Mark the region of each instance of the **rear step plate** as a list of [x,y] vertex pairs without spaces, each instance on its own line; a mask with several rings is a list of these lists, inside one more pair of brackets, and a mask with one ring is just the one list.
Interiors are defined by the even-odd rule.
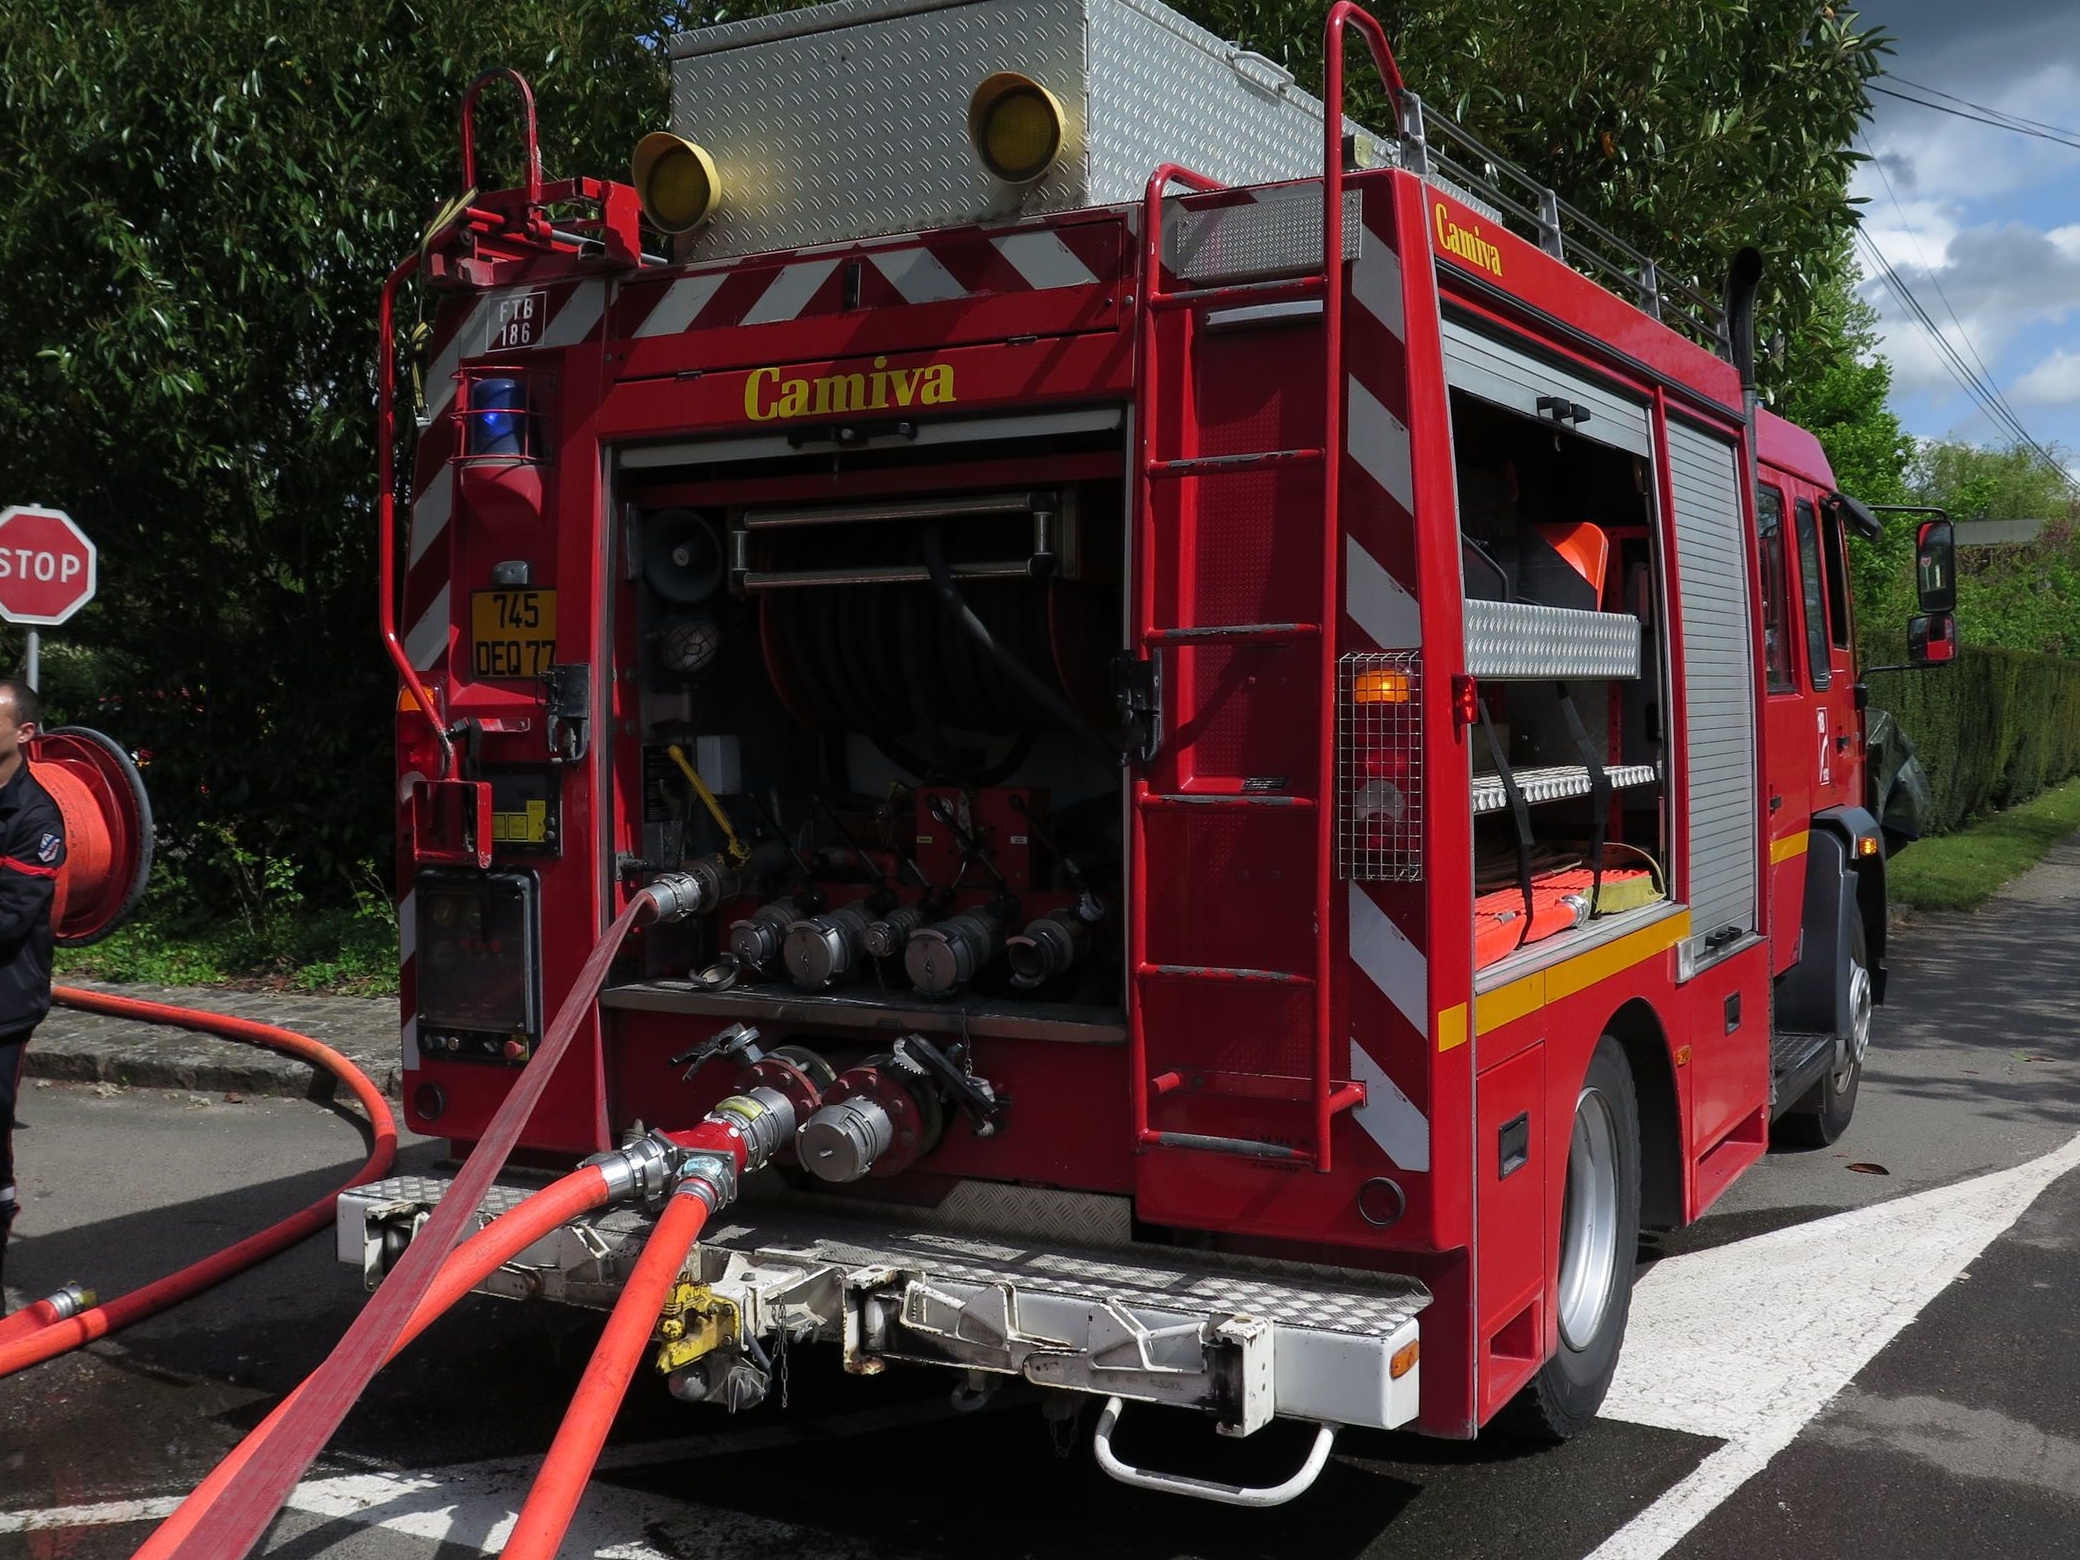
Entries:
[[[701,1238],[698,1278],[751,1338],[841,1341],[848,1370],[870,1374],[893,1361],[1022,1376],[1040,1385],[1207,1410],[1241,1434],[1278,1417],[1389,1429],[1414,1419],[1418,1407],[1417,1318],[1431,1297],[1410,1277],[1215,1254],[1144,1245],[1086,1250],[992,1235],[916,1229],[747,1200],[724,1210]],[[482,1286],[489,1293],[594,1306],[610,1305],[652,1225],[646,1215],[624,1207],[579,1219],[527,1250]],[[401,1176],[348,1191],[338,1201],[338,1255],[372,1282],[402,1248],[403,1236],[446,1191],[445,1179]],[[507,1211],[531,1190],[502,1184],[487,1197],[480,1219]]]

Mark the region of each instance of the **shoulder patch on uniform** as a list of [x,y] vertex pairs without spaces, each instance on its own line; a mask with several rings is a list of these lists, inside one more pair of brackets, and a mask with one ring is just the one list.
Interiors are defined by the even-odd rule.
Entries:
[[39,861],[47,865],[53,863],[61,852],[63,843],[61,836],[55,833],[44,833],[41,838],[37,847],[36,854]]

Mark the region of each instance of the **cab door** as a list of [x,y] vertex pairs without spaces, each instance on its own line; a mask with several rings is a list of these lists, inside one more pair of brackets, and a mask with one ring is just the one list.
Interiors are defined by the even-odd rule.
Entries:
[[1817,490],[1802,488],[1793,499],[1793,521],[1802,612],[1806,678],[1811,697],[1809,750],[1813,756],[1812,812],[1861,802],[1859,727],[1854,704],[1854,677],[1846,579],[1842,576],[1839,520],[1827,511]]
[[1756,515],[1765,663],[1764,720],[1766,743],[1772,956],[1772,972],[1786,970],[1797,956],[1803,891],[1804,850],[1813,804],[1817,748],[1812,706],[1803,682],[1800,647],[1802,621],[1794,588],[1792,510],[1783,479],[1767,473],[1757,493]]

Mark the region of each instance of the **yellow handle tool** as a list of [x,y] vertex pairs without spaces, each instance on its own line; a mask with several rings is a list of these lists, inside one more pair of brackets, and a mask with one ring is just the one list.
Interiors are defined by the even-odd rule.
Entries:
[[719,802],[680,747],[675,744],[668,747],[668,753],[726,837],[728,858],[733,865],[740,867],[750,860],[751,850],[740,839]]

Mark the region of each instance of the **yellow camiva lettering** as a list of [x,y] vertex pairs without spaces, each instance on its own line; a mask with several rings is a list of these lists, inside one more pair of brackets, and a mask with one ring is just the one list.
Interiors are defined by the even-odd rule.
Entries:
[[818,415],[861,411],[869,408],[865,375],[855,373],[822,378],[814,382],[816,389],[815,411]]
[[886,356],[872,359],[872,372],[836,373],[816,378],[783,378],[780,367],[755,369],[745,381],[744,410],[749,420],[764,421],[808,415],[828,416],[895,407],[948,404],[957,400],[953,369],[950,364],[934,363],[912,368],[889,368]]
[[761,410],[760,385],[764,381],[778,382],[780,370],[776,368],[763,368],[755,371],[747,378],[744,396],[745,415],[752,420],[770,420],[779,414],[769,406]]
[[1503,275],[1501,251],[1483,236],[1478,227],[1463,228],[1450,219],[1447,206],[1442,202],[1436,202],[1433,208],[1433,224],[1439,247],[1477,267],[1488,271],[1499,278]]

